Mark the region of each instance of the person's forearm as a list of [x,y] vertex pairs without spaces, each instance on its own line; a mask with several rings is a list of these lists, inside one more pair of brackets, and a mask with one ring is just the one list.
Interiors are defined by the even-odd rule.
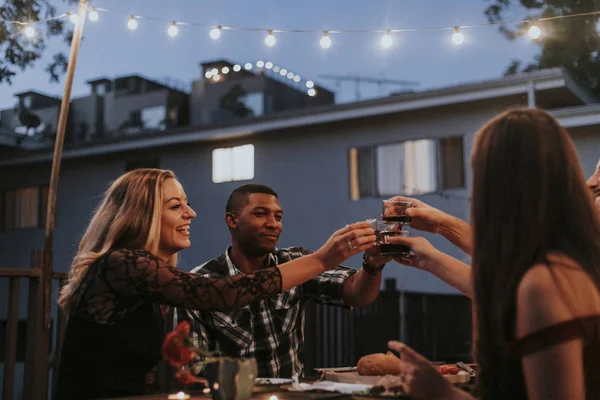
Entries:
[[449,215],[447,215],[440,225],[440,233],[448,240],[463,251],[469,255],[472,255],[473,245],[473,238],[471,226],[470,224],[456,217]]
[[314,254],[309,254],[282,264],[278,266],[281,275],[282,283],[282,293],[294,287],[298,286],[315,277],[325,272],[327,269],[322,260]]
[[472,268],[468,265],[442,252],[438,252],[433,260],[433,264],[427,268],[427,271],[438,277],[440,279],[472,299],[473,296],[472,277]]
[[362,307],[370,305],[375,300],[379,294],[382,278],[382,274],[381,272],[374,275],[367,273],[364,269],[360,269],[358,272],[347,279],[344,284],[343,293],[343,298],[346,305],[353,307]]

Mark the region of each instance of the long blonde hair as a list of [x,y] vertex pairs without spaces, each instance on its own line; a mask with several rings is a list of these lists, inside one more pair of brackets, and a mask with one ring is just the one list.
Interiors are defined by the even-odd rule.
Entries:
[[[72,306],[75,294],[91,264],[112,248],[144,249],[154,254],[158,251],[160,239],[162,207],[163,203],[162,188],[164,181],[170,178],[175,179],[174,172],[166,170],[145,168],[134,170],[123,175],[111,184],[104,197],[93,216],[80,243],[77,253],[72,263],[67,284],[61,290],[58,301],[59,306],[68,312]],[[173,255],[167,261],[172,267],[176,265],[177,255]]]

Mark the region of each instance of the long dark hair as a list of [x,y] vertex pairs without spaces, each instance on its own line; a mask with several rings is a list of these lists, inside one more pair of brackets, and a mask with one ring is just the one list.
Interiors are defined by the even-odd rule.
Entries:
[[580,167],[573,143],[565,129],[550,115],[540,109],[518,109],[505,112],[488,122],[478,133],[472,157],[473,183],[471,218],[474,230],[473,277],[474,291],[475,343],[474,352],[481,369],[480,390],[484,398],[495,398],[500,393],[507,393],[507,389],[498,385],[507,385],[499,377],[507,374],[500,369],[506,368],[508,362],[507,343],[514,339],[516,290],[524,274],[536,263],[544,262],[549,252],[561,252],[576,261],[589,275],[600,290],[600,220]]

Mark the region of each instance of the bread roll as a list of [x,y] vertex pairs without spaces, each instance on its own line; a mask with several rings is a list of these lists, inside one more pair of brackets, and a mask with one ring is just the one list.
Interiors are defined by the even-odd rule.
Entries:
[[401,360],[391,352],[386,353],[388,354],[378,353],[365,356],[360,359],[357,364],[357,370],[360,375],[371,376],[398,375],[401,373]]

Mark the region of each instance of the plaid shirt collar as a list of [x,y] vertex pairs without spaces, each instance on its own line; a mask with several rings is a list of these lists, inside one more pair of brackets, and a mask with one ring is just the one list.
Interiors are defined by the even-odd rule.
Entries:
[[[228,269],[228,276],[231,276],[242,273],[233,263],[230,257],[231,246],[228,246],[224,254],[225,261]],[[268,254],[264,264],[263,268],[273,267],[278,265],[277,257],[275,255],[278,250],[276,247],[274,251]]]

